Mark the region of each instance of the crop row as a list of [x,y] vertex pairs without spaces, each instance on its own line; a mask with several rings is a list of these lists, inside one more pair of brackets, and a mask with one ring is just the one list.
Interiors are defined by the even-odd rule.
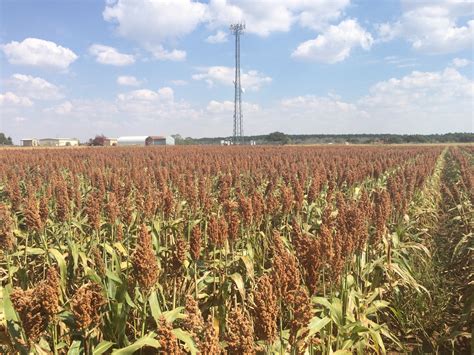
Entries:
[[2,275],[4,306],[7,323],[5,345],[23,351],[81,352],[85,353],[149,351],[154,348],[163,353],[199,352],[206,353],[302,352],[329,353],[337,349],[384,352],[386,348],[403,349],[396,332],[388,326],[393,315],[388,302],[395,285],[418,288],[403,257],[412,247],[398,239],[392,229],[407,219],[414,196],[421,191],[444,155],[439,147],[363,148],[322,147],[254,148],[237,147],[224,150],[214,148],[37,150],[0,153],[0,239],[6,273]]

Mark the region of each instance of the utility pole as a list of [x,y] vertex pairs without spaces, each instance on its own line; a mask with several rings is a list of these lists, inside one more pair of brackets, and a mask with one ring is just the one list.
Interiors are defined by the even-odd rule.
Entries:
[[238,24],[232,24],[230,27],[231,32],[235,35],[235,77],[234,84],[235,88],[234,103],[233,128],[233,143],[234,145],[243,143],[243,130],[242,107],[242,89],[241,85],[240,64],[240,36],[245,29],[245,24],[240,23]]

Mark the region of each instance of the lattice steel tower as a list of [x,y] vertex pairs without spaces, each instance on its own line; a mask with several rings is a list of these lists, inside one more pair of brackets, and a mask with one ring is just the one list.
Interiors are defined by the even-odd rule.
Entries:
[[233,144],[243,144],[243,131],[242,108],[242,89],[241,85],[240,64],[240,36],[245,29],[245,24],[240,23],[238,24],[232,24],[230,27],[231,32],[235,35],[235,77],[234,84],[235,88],[234,107],[234,113],[233,120],[234,118],[233,129]]

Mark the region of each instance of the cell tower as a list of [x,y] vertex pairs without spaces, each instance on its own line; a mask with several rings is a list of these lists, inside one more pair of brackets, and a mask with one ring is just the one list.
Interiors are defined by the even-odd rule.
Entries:
[[245,29],[245,24],[240,23],[238,24],[232,24],[230,27],[231,32],[235,35],[235,78],[234,82],[235,90],[234,104],[233,129],[233,144],[243,144],[243,131],[242,108],[242,96],[241,98],[242,90],[241,84],[240,65],[240,36]]

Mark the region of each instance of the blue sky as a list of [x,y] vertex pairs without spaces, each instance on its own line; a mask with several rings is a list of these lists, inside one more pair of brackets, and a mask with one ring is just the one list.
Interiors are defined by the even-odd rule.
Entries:
[[244,89],[244,130],[246,134],[263,134],[278,130],[291,133],[438,133],[458,131],[473,132],[473,74],[474,2],[449,0],[364,0],[213,0],[205,1],[181,0],[55,0],[1,0],[0,7],[0,129],[17,141],[23,137],[74,136],[84,140],[99,133],[111,136],[134,134],[180,134],[184,136],[228,136],[232,133],[234,43],[228,28],[231,23],[245,21],[247,29],[242,39],[242,78]]

